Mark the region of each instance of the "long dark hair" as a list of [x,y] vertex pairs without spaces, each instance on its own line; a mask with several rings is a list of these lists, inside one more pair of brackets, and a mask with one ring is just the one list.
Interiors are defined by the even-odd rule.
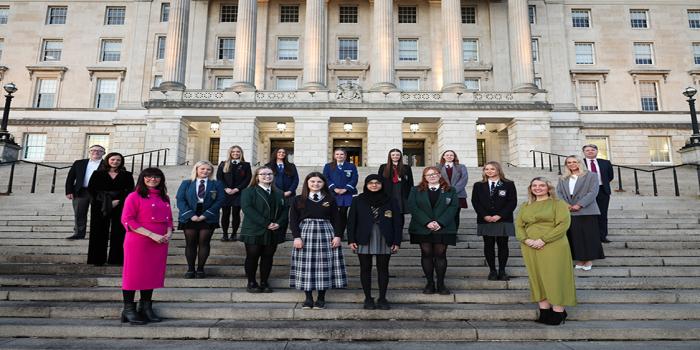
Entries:
[[277,153],[281,150],[285,151],[285,157],[283,158],[284,170],[285,175],[292,177],[294,174],[295,164],[288,162],[288,151],[284,148],[277,148],[272,151],[268,165],[276,176],[278,171],[277,162]]
[[333,158],[331,162],[329,163],[332,171],[335,171],[337,166],[337,162],[334,157],[335,152],[337,152],[339,151],[344,153],[345,155],[345,161],[343,162],[348,162],[347,156],[347,152],[345,149],[341,148],[336,148],[333,152]]
[[145,184],[145,176],[159,176],[161,180],[160,184],[155,188],[160,191],[159,195],[161,199],[165,202],[170,202],[167,192],[166,182],[164,174],[160,169],[156,168],[147,168],[140,172],[135,189],[135,191],[143,198],[148,198],[149,193],[149,189]]
[[382,174],[383,178],[389,179],[392,177],[393,163],[391,157],[391,153],[398,152],[401,156],[399,160],[397,165],[398,173],[398,177],[403,177],[404,173],[403,154],[401,150],[394,148],[389,151],[388,153],[386,166]]
[[109,164],[109,159],[114,156],[119,156],[121,159],[121,163],[119,167],[117,168],[117,172],[121,172],[126,171],[126,168],[124,164],[125,160],[123,155],[117,152],[110,152],[102,159],[99,166],[97,170],[104,171],[108,172],[111,168]]
[[322,187],[320,192],[326,197],[330,197],[331,195],[330,191],[328,188],[328,182],[326,178],[322,173],[318,172],[310,172],[306,177],[303,184],[302,191],[300,196],[300,200],[296,204],[297,208],[305,208],[306,199],[308,198],[310,191],[308,187],[308,182],[311,178],[316,177],[320,178],[324,182],[324,186]]

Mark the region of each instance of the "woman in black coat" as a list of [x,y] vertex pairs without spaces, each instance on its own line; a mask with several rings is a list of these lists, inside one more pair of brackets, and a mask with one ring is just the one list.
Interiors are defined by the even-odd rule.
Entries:
[[106,155],[98,168],[90,178],[88,188],[91,198],[91,212],[89,245],[87,263],[99,266],[107,263],[111,265],[123,265],[123,243],[126,232],[124,227],[121,223],[121,218],[125,197],[134,190],[134,181],[132,173],[127,171],[124,165],[124,157],[119,153],[114,152]]
[[409,165],[403,163],[403,155],[400,149],[391,149],[388,154],[387,163],[381,165],[377,173],[382,177],[382,190],[392,198],[396,199],[401,213],[407,213],[406,202],[410,193],[411,189],[414,185],[412,171]]
[[[388,268],[391,255],[399,250],[402,236],[403,224],[403,218],[397,201],[389,196],[386,192],[382,191],[382,176],[371,174],[365,178],[363,193],[353,199],[349,212],[348,225],[348,237],[349,247],[358,254],[360,265],[360,277],[363,290],[365,295],[364,308],[388,310],[390,306],[386,298],[389,276]],[[372,256],[376,256],[379,292],[379,297],[376,306],[371,295],[371,280]]]
[[[222,241],[235,241],[235,236],[241,221],[241,206],[240,199],[241,191],[249,185],[252,177],[251,164],[245,161],[243,151],[240,146],[235,145],[229,148],[227,160],[220,163],[217,170],[216,179],[224,184],[225,201],[222,207],[221,226],[223,233]],[[231,225],[231,237],[229,240],[229,222]]]
[[[490,270],[487,280],[501,280],[506,282],[509,278],[505,271],[506,264],[509,256],[508,243],[508,237],[515,236],[515,230],[513,222],[513,213],[517,205],[517,195],[514,183],[506,178],[499,163],[492,160],[484,165],[482,181],[476,182],[473,186],[471,201],[477,215],[477,235],[483,237],[484,243],[484,254]],[[497,273],[495,266],[495,244],[498,244],[498,252],[499,268]]]

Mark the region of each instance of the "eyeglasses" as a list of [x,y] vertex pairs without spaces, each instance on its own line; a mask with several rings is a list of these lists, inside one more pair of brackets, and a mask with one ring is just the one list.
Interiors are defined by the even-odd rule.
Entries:
[[161,179],[162,177],[158,175],[147,175],[149,176],[144,176],[145,179],[152,179],[150,180],[157,179]]
[[425,174],[425,177],[439,176],[441,174],[437,173],[427,173],[429,174]]
[[89,152],[105,153],[104,152],[106,151],[99,149],[90,149]]
[[273,176],[273,173],[261,173],[259,174],[257,175],[259,176]]

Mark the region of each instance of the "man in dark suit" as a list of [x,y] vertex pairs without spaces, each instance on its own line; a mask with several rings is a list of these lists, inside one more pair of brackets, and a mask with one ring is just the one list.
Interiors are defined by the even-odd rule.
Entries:
[[99,166],[105,151],[104,147],[99,145],[93,145],[89,147],[89,159],[84,159],[76,160],[71,167],[66,179],[65,190],[66,197],[71,200],[74,212],[74,234],[66,238],[70,240],[84,239],[86,235],[87,218],[90,202],[90,197],[87,189],[91,175]]
[[582,147],[585,158],[585,164],[589,171],[597,174],[599,185],[599,190],[596,201],[601,213],[598,220],[600,237],[601,242],[606,243],[611,243],[607,238],[608,230],[608,219],[607,215],[611,192],[610,182],[614,180],[614,171],[611,162],[607,160],[597,158],[598,148],[595,144],[589,144]]

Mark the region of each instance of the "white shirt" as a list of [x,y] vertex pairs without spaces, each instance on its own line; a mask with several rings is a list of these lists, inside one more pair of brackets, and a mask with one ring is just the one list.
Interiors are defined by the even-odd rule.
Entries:
[[445,166],[446,168],[450,168],[454,166],[454,163],[452,162],[445,162]]
[[99,166],[101,162],[101,159],[95,160],[90,159],[87,165],[85,174],[84,178],[83,187],[88,187],[89,181],[91,177],[94,172]]
[[588,159],[586,158],[585,160],[587,168],[590,171],[592,167],[591,164],[591,162],[595,163],[595,166],[597,171],[596,173],[598,180],[599,185],[603,185],[602,179],[601,176],[601,171],[598,161],[597,163],[597,159]]
[[568,181],[569,189],[569,194],[572,195],[574,194],[574,190],[578,177],[579,176],[573,175],[569,177],[569,183]]
[[434,187],[430,186],[429,187],[429,188],[432,192],[434,190],[438,190],[440,188],[438,184],[437,186]]
[[202,180],[204,181],[204,185],[205,189],[204,197],[200,198],[198,197],[198,203],[203,203],[206,196],[206,190],[208,182],[208,180],[207,178],[203,179],[198,178],[194,181],[196,181],[196,185],[195,190],[197,194],[198,194],[199,186]]
[[316,192],[310,191],[308,197],[310,199],[313,201],[315,199],[313,198],[315,194],[318,195],[318,200],[316,201],[321,201],[324,197],[324,195],[320,192]]
[[269,193],[271,192],[271,186],[265,186],[264,184],[260,183],[258,183],[258,186],[264,190]]
[[496,181],[488,180],[489,188],[490,191],[492,187],[493,188],[497,187],[499,181],[498,180]]

